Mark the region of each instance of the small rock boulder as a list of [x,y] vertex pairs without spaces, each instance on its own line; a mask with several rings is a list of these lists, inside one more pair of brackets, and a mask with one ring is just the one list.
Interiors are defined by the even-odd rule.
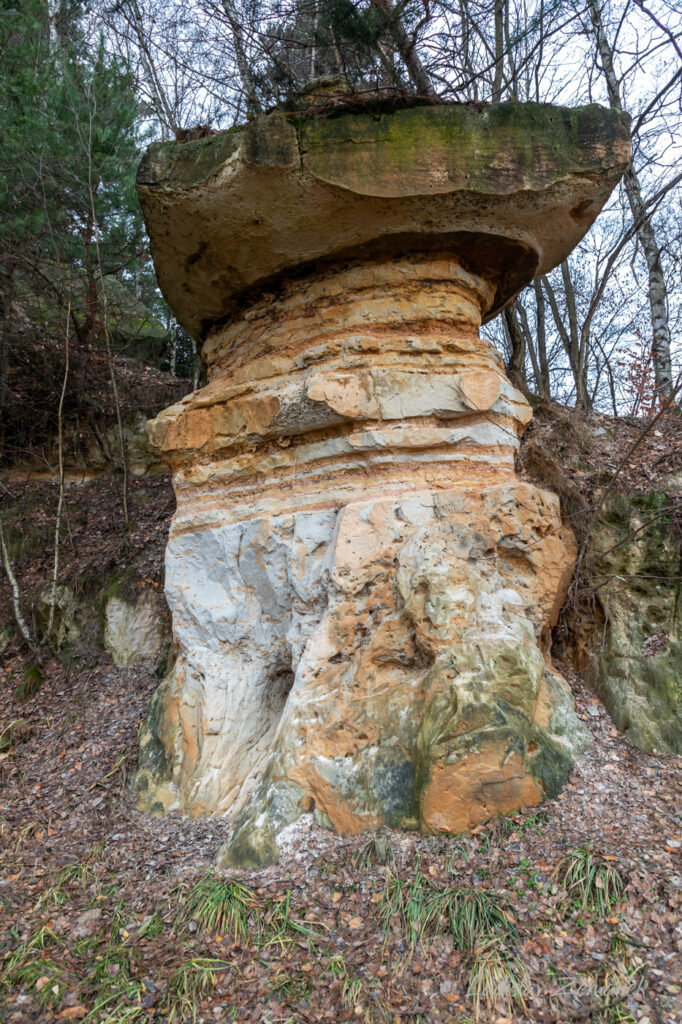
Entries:
[[127,667],[141,662],[154,660],[163,647],[165,639],[164,618],[160,600],[154,593],[143,592],[134,604],[118,596],[109,597],[105,604],[104,645],[118,667]]

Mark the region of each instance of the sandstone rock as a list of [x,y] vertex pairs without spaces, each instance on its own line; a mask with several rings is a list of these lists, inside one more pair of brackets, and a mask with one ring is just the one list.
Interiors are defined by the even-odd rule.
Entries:
[[[245,126],[190,143],[156,143],[149,148],[138,171],[138,185],[159,282],[183,326],[193,335],[205,337],[211,326],[236,312],[239,297],[307,262],[378,250],[395,253],[438,245],[465,258],[468,268],[494,282],[496,297],[484,314],[489,319],[536,273],[544,273],[560,262],[588,230],[629,161],[628,115],[594,105],[573,109],[533,103],[416,105],[404,110],[307,119],[277,111]],[[238,258],[228,258],[238,240]]]
[[[60,584],[56,587],[54,595],[55,607],[51,630],[46,639],[53,651],[58,652],[77,643],[82,633],[86,618],[86,611],[82,603],[68,586]],[[48,586],[41,592],[38,602],[38,615],[43,630],[47,630],[50,614],[50,607],[52,600],[52,587]]]
[[681,555],[679,534],[667,516],[660,511],[671,504],[667,494],[655,494],[632,498],[621,496],[611,498],[596,525],[594,537],[594,555],[597,560],[593,572],[600,614],[587,638],[589,650],[584,667],[619,729],[624,730],[632,743],[644,750],[682,754],[682,597],[678,581]]
[[276,857],[278,833],[306,810],[339,832],[352,833],[382,825],[454,832],[557,793],[585,739],[566,686],[547,658],[549,639],[572,572],[576,544],[553,495],[517,480],[513,467],[519,434],[532,415],[525,397],[508,382],[499,355],[478,334],[479,325],[510,301],[522,285],[563,258],[591,223],[628,161],[627,133],[621,115],[591,107],[576,111],[515,103],[498,107],[419,107],[374,117],[352,114],[301,124],[278,112],[227,136],[152,147],[137,180],[161,284],[182,322],[201,339],[210,383],[157,417],[149,432],[173,471],[177,505],[167,552],[166,587],[179,659],[155,696],[142,736],[139,779],[142,807],[238,817],[223,864],[264,864]]
[[134,604],[118,596],[111,596],[106,601],[104,615],[104,645],[118,667],[125,667],[144,661],[152,660],[159,654],[164,642],[163,618],[159,600],[150,592],[142,592]]

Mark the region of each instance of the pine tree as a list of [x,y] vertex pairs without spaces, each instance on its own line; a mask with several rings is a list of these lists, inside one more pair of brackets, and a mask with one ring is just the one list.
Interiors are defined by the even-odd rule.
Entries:
[[134,175],[140,149],[137,108],[131,75],[119,59],[108,54],[101,39],[91,53],[74,11],[64,18],[55,43],[46,8],[37,0],[27,0],[19,10],[9,8],[6,0],[0,12],[0,48],[4,56],[0,80],[0,261],[5,314],[11,297],[26,292],[65,307],[70,298],[74,325],[81,343],[95,339],[99,317],[95,280],[98,274],[131,280],[144,243],[144,231],[134,192]]
[[[120,59],[108,52],[101,38],[92,47],[84,34],[78,6],[65,0],[58,7],[58,20],[42,0],[27,0],[13,8],[10,0],[0,0],[0,181],[0,455],[5,448],[3,433],[8,417],[11,365],[24,358],[25,344],[39,344],[41,335],[57,339],[65,334],[67,314],[71,339],[83,352],[90,344],[101,344],[116,338],[118,312],[133,309],[137,299],[152,296],[159,302],[134,187],[135,170],[143,143],[132,75]],[[108,325],[104,306],[109,296]]]

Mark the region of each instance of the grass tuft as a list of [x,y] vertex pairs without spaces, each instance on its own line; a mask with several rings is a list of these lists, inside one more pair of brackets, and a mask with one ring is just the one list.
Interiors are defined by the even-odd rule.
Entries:
[[500,895],[485,889],[450,888],[433,896],[427,907],[431,924],[437,924],[451,933],[457,949],[467,952],[472,950],[479,945],[498,936],[504,936],[510,939],[516,939],[516,929],[505,901]]
[[17,718],[9,722],[0,732],[0,754],[11,751],[16,745],[25,741],[32,735],[33,727],[27,719],[23,718]]
[[[94,1000],[92,1007],[86,1018],[87,1021],[96,1021],[102,1024],[121,1024],[144,1019],[141,1001],[144,990],[143,982],[134,974],[133,963],[134,952],[118,942],[103,947],[91,963],[83,994]],[[112,935],[116,934],[116,930],[112,928]]]
[[196,957],[180,966],[169,979],[167,1000],[164,1013],[169,1024],[178,1021],[186,1022],[190,1018],[194,1023],[197,1018],[197,1001],[212,991],[215,985],[216,974],[227,969],[231,965],[223,960],[207,957]]
[[451,888],[441,890],[433,887],[421,873],[418,865],[412,882],[403,880],[388,870],[380,907],[380,913],[386,937],[394,920],[399,922],[412,949],[428,935],[438,931],[450,932],[457,949],[467,952],[496,936],[516,939],[516,929],[504,898],[488,889]]
[[314,948],[315,941],[323,936],[319,929],[323,926],[318,922],[306,922],[293,914],[291,906],[292,891],[288,889],[282,898],[270,901],[265,911],[260,928],[259,943],[263,943],[266,947],[277,943],[282,950],[298,938],[302,937],[306,939],[310,947]]
[[[0,975],[0,987],[13,985],[11,978],[15,971],[24,966],[27,962],[40,956],[42,952],[50,946],[58,943],[57,937],[48,926],[41,926],[34,934],[24,941],[19,943],[10,953],[6,954],[5,959]],[[12,932],[13,937],[18,938],[17,932]]]
[[158,911],[154,911],[142,924],[136,932],[136,939],[146,938],[152,940],[158,937],[164,931],[164,922]]
[[598,917],[604,917],[618,901],[622,899],[625,888],[625,883],[618,870],[592,852],[589,847],[574,849],[559,865],[555,874],[565,894],[559,903],[567,916],[576,911],[593,914]]
[[[43,1010],[56,1007],[60,1003],[63,994],[62,971],[59,965],[53,960],[44,956],[45,951],[58,943],[57,937],[46,925],[35,931],[29,938],[19,943],[5,956],[0,972],[0,992],[4,992],[16,987],[24,990],[34,996]],[[14,939],[18,938],[17,932],[11,932]]]
[[396,919],[404,932],[412,950],[422,938],[428,921],[428,908],[429,899],[428,884],[417,864],[413,881],[408,881],[400,878],[389,869],[386,870],[386,877],[379,910],[381,920],[383,924],[385,937],[388,938],[392,926]]
[[182,918],[194,920],[199,927],[214,934],[229,934],[236,940],[243,941],[247,937],[249,918],[256,904],[256,898],[253,890],[240,881],[222,880],[208,873],[197,884],[190,893],[183,909]]
[[40,897],[36,904],[36,911],[44,908],[59,907],[67,901],[68,895],[64,890],[74,883],[79,883],[84,890],[95,883],[97,877],[94,868],[86,863],[78,863],[68,865],[57,872],[56,880]]
[[395,855],[393,846],[388,837],[380,835],[372,835],[367,838],[354,857],[354,866],[360,870],[368,870],[374,865],[381,865],[389,867],[393,867],[395,863]]
[[292,971],[282,968],[275,971],[268,982],[267,988],[270,993],[295,1002],[309,997],[312,990],[312,982],[308,974],[300,971]]
[[364,980],[356,975],[349,967],[343,955],[339,954],[331,957],[326,969],[340,984],[341,1003],[345,1010],[353,1013],[355,1018],[366,1024],[371,1024],[374,1018],[371,994]]
[[44,679],[43,673],[41,669],[38,665],[29,664],[24,666],[22,673],[22,680],[14,690],[13,695],[14,699],[21,703],[26,702],[33,698],[39,691],[43,685]]
[[529,996],[531,987],[529,973],[522,961],[507,949],[497,939],[493,939],[477,949],[471,965],[467,995],[472,1002],[476,1019],[479,1019],[483,1010],[490,1012],[494,1010],[508,1015],[513,1006],[525,1010],[525,999]]

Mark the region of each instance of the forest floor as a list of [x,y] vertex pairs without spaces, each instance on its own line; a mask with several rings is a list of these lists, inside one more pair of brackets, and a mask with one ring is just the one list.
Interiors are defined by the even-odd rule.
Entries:
[[[340,838],[303,819],[289,830],[284,853],[275,867],[237,876],[214,873],[215,854],[228,835],[225,821],[146,816],[137,811],[131,782],[137,758],[137,734],[162,666],[115,667],[93,640],[78,660],[49,660],[39,692],[21,702],[13,695],[26,679],[26,660],[13,642],[0,656],[0,1021],[4,1024],[74,1020],[129,1022],[235,1021],[262,1024],[325,1022],[434,1022],[682,1024],[682,758],[642,753],[615,729],[602,704],[570,667],[563,667],[593,739],[559,798],[455,837],[382,831],[377,837]],[[71,583],[105,577],[114,567],[134,563],[141,585],[159,586],[172,496],[166,476],[135,481],[131,490],[135,524],[122,528],[114,483],[103,476],[71,497],[70,528],[75,541],[64,553],[64,571]],[[37,536],[22,560],[22,584],[33,593],[51,565],[49,525],[55,488],[36,483],[26,486]],[[680,445],[665,427],[648,444],[646,457],[671,469]],[[574,471],[583,494],[591,455],[582,453]],[[622,435],[609,447],[614,465],[625,448]],[[578,881],[569,893],[564,875],[570,864]],[[538,419],[534,441],[549,429]]]

